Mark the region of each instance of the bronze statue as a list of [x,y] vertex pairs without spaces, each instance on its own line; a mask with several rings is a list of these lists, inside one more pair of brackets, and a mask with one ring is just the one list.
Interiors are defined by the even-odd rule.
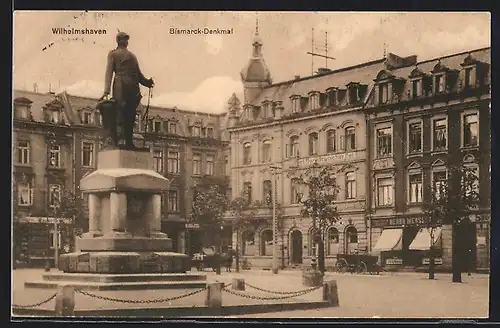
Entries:
[[[136,116],[136,110],[142,97],[140,91],[139,84],[151,88],[155,85],[152,78],[146,80],[139,67],[138,61],[135,55],[127,49],[129,36],[126,32],[119,32],[116,37],[117,48],[109,52],[107,59],[107,65],[105,77],[105,86],[103,96],[101,97],[97,107],[100,111],[103,119],[103,126],[107,139],[114,147],[118,146],[120,140],[125,139],[125,148],[131,150],[135,149],[133,141],[133,132]],[[114,73],[112,93],[112,99],[109,98],[113,73]]]

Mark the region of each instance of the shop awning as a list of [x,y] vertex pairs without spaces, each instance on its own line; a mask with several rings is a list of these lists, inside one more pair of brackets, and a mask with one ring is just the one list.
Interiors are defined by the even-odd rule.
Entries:
[[[428,228],[421,228],[411,244],[410,243],[409,249],[412,250],[428,250],[430,249],[431,241],[431,237],[430,232]],[[441,228],[435,228],[434,233],[434,245],[438,244],[440,240],[441,234]]]
[[381,251],[400,250],[402,247],[402,233],[403,233],[402,229],[384,229],[377,242],[373,250]]

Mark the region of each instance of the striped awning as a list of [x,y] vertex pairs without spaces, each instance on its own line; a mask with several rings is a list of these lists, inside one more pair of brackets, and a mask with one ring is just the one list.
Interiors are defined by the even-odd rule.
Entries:
[[[430,230],[427,228],[421,228],[412,242],[409,247],[410,250],[428,250],[430,249],[431,241],[431,237]],[[433,237],[434,239],[434,245],[439,244],[441,236],[441,228],[437,227],[439,228],[435,228]]]

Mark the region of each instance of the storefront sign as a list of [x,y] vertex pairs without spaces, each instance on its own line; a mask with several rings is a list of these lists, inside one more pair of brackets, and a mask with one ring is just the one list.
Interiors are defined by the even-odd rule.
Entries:
[[397,218],[390,218],[372,219],[371,223],[372,227],[377,228],[383,228],[401,226],[426,226],[428,221],[425,217],[399,217]]
[[197,223],[186,223],[185,226],[186,229],[200,229],[200,225]]
[[[435,264],[438,265],[442,265],[443,261],[442,262],[442,258],[435,258],[434,261]],[[429,265],[430,261],[429,258],[423,258],[422,263],[424,265]]]
[[385,265],[401,265],[403,264],[403,260],[400,258],[388,258],[390,259],[386,259],[385,263],[387,264]]
[[352,160],[356,158],[356,153],[354,152],[350,152],[348,153],[334,154],[316,157],[312,157],[301,159],[299,160],[299,164],[300,166],[305,165],[311,165],[315,163],[315,162],[319,164],[331,164],[337,162],[343,161]]
[[59,223],[70,224],[72,223],[72,219],[68,218],[64,218],[44,217],[22,217],[24,218],[19,218],[18,222],[21,223],[32,223],[49,224],[54,224],[57,220]]

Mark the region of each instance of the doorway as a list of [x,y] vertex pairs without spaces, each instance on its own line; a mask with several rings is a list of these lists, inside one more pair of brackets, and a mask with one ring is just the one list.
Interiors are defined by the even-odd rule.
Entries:
[[462,270],[465,272],[476,269],[477,259],[477,247],[476,224],[468,219],[464,219],[461,223],[458,230],[458,240],[460,240],[458,252],[460,260],[462,264]]
[[293,230],[290,235],[291,257],[291,264],[301,264],[302,262],[303,243],[303,238],[302,233],[298,230]]

